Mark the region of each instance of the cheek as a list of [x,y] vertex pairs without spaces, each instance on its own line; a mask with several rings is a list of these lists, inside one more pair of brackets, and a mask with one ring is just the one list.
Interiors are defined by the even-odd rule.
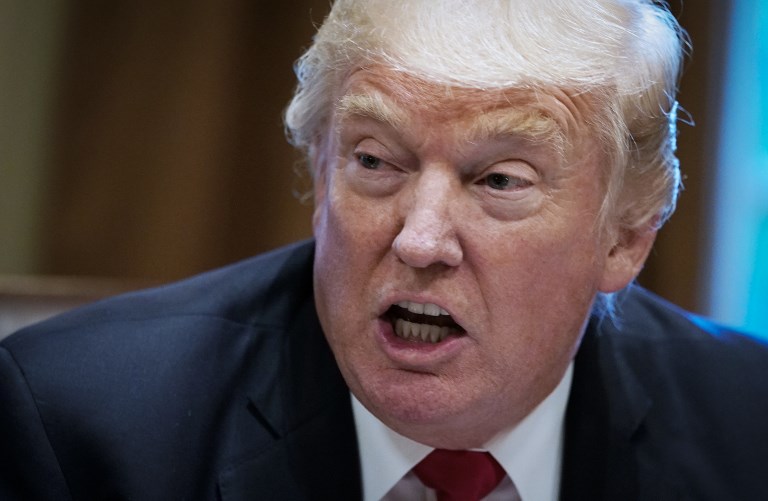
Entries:
[[389,249],[393,238],[390,211],[385,204],[364,200],[345,189],[343,183],[331,184],[324,198],[315,211],[314,228],[316,242],[315,271],[316,280],[315,287],[319,312],[326,327],[330,327],[332,322],[343,322],[348,325],[371,308],[366,302],[372,295],[372,279]]
[[351,190],[344,181],[342,175],[335,175],[321,210],[321,214],[315,227],[315,236],[320,239],[331,239],[338,246],[335,252],[349,254],[349,258],[381,253],[383,249],[388,249],[396,234],[395,215],[395,206],[393,197],[381,198],[362,197]]
[[518,325],[521,329],[517,335],[524,336],[525,342],[537,346],[542,345],[557,344],[559,338],[581,330],[582,321],[588,314],[601,277],[600,261],[596,256],[598,249],[597,240],[591,232],[584,228],[558,226],[550,223],[508,233],[508,237],[502,240],[486,241],[483,247],[487,249],[499,249],[493,253],[485,252],[480,247],[476,248],[478,276],[482,283],[489,316],[493,325]]

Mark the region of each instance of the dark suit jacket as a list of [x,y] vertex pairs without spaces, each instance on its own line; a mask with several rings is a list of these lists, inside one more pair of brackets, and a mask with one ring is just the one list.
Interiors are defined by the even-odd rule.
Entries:
[[[153,500],[200,499],[247,500],[360,500],[359,462],[349,394],[323,336],[314,309],[311,274],[313,245],[305,242],[170,286],[112,299],[75,311],[5,339],[0,346],[0,500]],[[607,321],[592,321],[579,352],[567,414],[562,496],[564,500],[767,499],[768,491],[768,349],[752,339],[722,329],[679,311],[638,288],[625,297],[622,329]]]

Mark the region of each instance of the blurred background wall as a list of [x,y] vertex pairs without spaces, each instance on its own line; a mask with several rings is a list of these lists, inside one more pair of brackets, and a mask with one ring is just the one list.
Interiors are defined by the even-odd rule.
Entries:
[[[292,66],[328,10],[328,0],[261,1],[257,0],[0,0],[0,275],[65,275],[167,281],[215,267],[310,235],[310,204],[298,202],[297,193],[307,192],[309,183],[295,174],[302,159],[284,141],[281,114],[294,86]],[[732,24],[738,5],[759,0],[700,0],[684,3],[674,0],[671,6],[693,39],[694,53],[687,63],[679,101],[697,123],[695,127],[682,125],[679,144],[686,188],[674,217],[662,233],[640,282],[688,309],[716,314],[712,291],[718,238],[728,238],[715,229],[721,180],[723,106],[729,81],[726,73],[735,49]],[[741,319],[724,316],[724,320],[744,324],[746,312]]]

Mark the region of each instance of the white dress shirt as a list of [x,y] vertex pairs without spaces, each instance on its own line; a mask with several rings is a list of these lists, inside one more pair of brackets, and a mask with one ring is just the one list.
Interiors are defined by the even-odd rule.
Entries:
[[[507,501],[518,499],[525,501],[556,501],[558,497],[563,449],[563,434],[565,411],[572,381],[573,367],[571,362],[557,388],[515,427],[496,436],[479,450],[488,451],[502,466],[507,474],[498,487],[487,496],[483,501]],[[430,501],[436,499],[433,490],[425,487],[410,470],[431,452],[433,448],[411,440],[393,431],[367,410],[356,398],[352,396],[353,409],[361,461],[364,501]]]

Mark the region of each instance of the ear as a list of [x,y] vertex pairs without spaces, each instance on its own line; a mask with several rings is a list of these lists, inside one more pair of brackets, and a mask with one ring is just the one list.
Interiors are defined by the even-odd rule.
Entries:
[[605,264],[604,272],[599,285],[600,292],[607,293],[617,292],[634,280],[641,270],[649,254],[655,240],[657,231],[651,223],[639,229],[633,230],[620,230],[618,241],[609,251]]

